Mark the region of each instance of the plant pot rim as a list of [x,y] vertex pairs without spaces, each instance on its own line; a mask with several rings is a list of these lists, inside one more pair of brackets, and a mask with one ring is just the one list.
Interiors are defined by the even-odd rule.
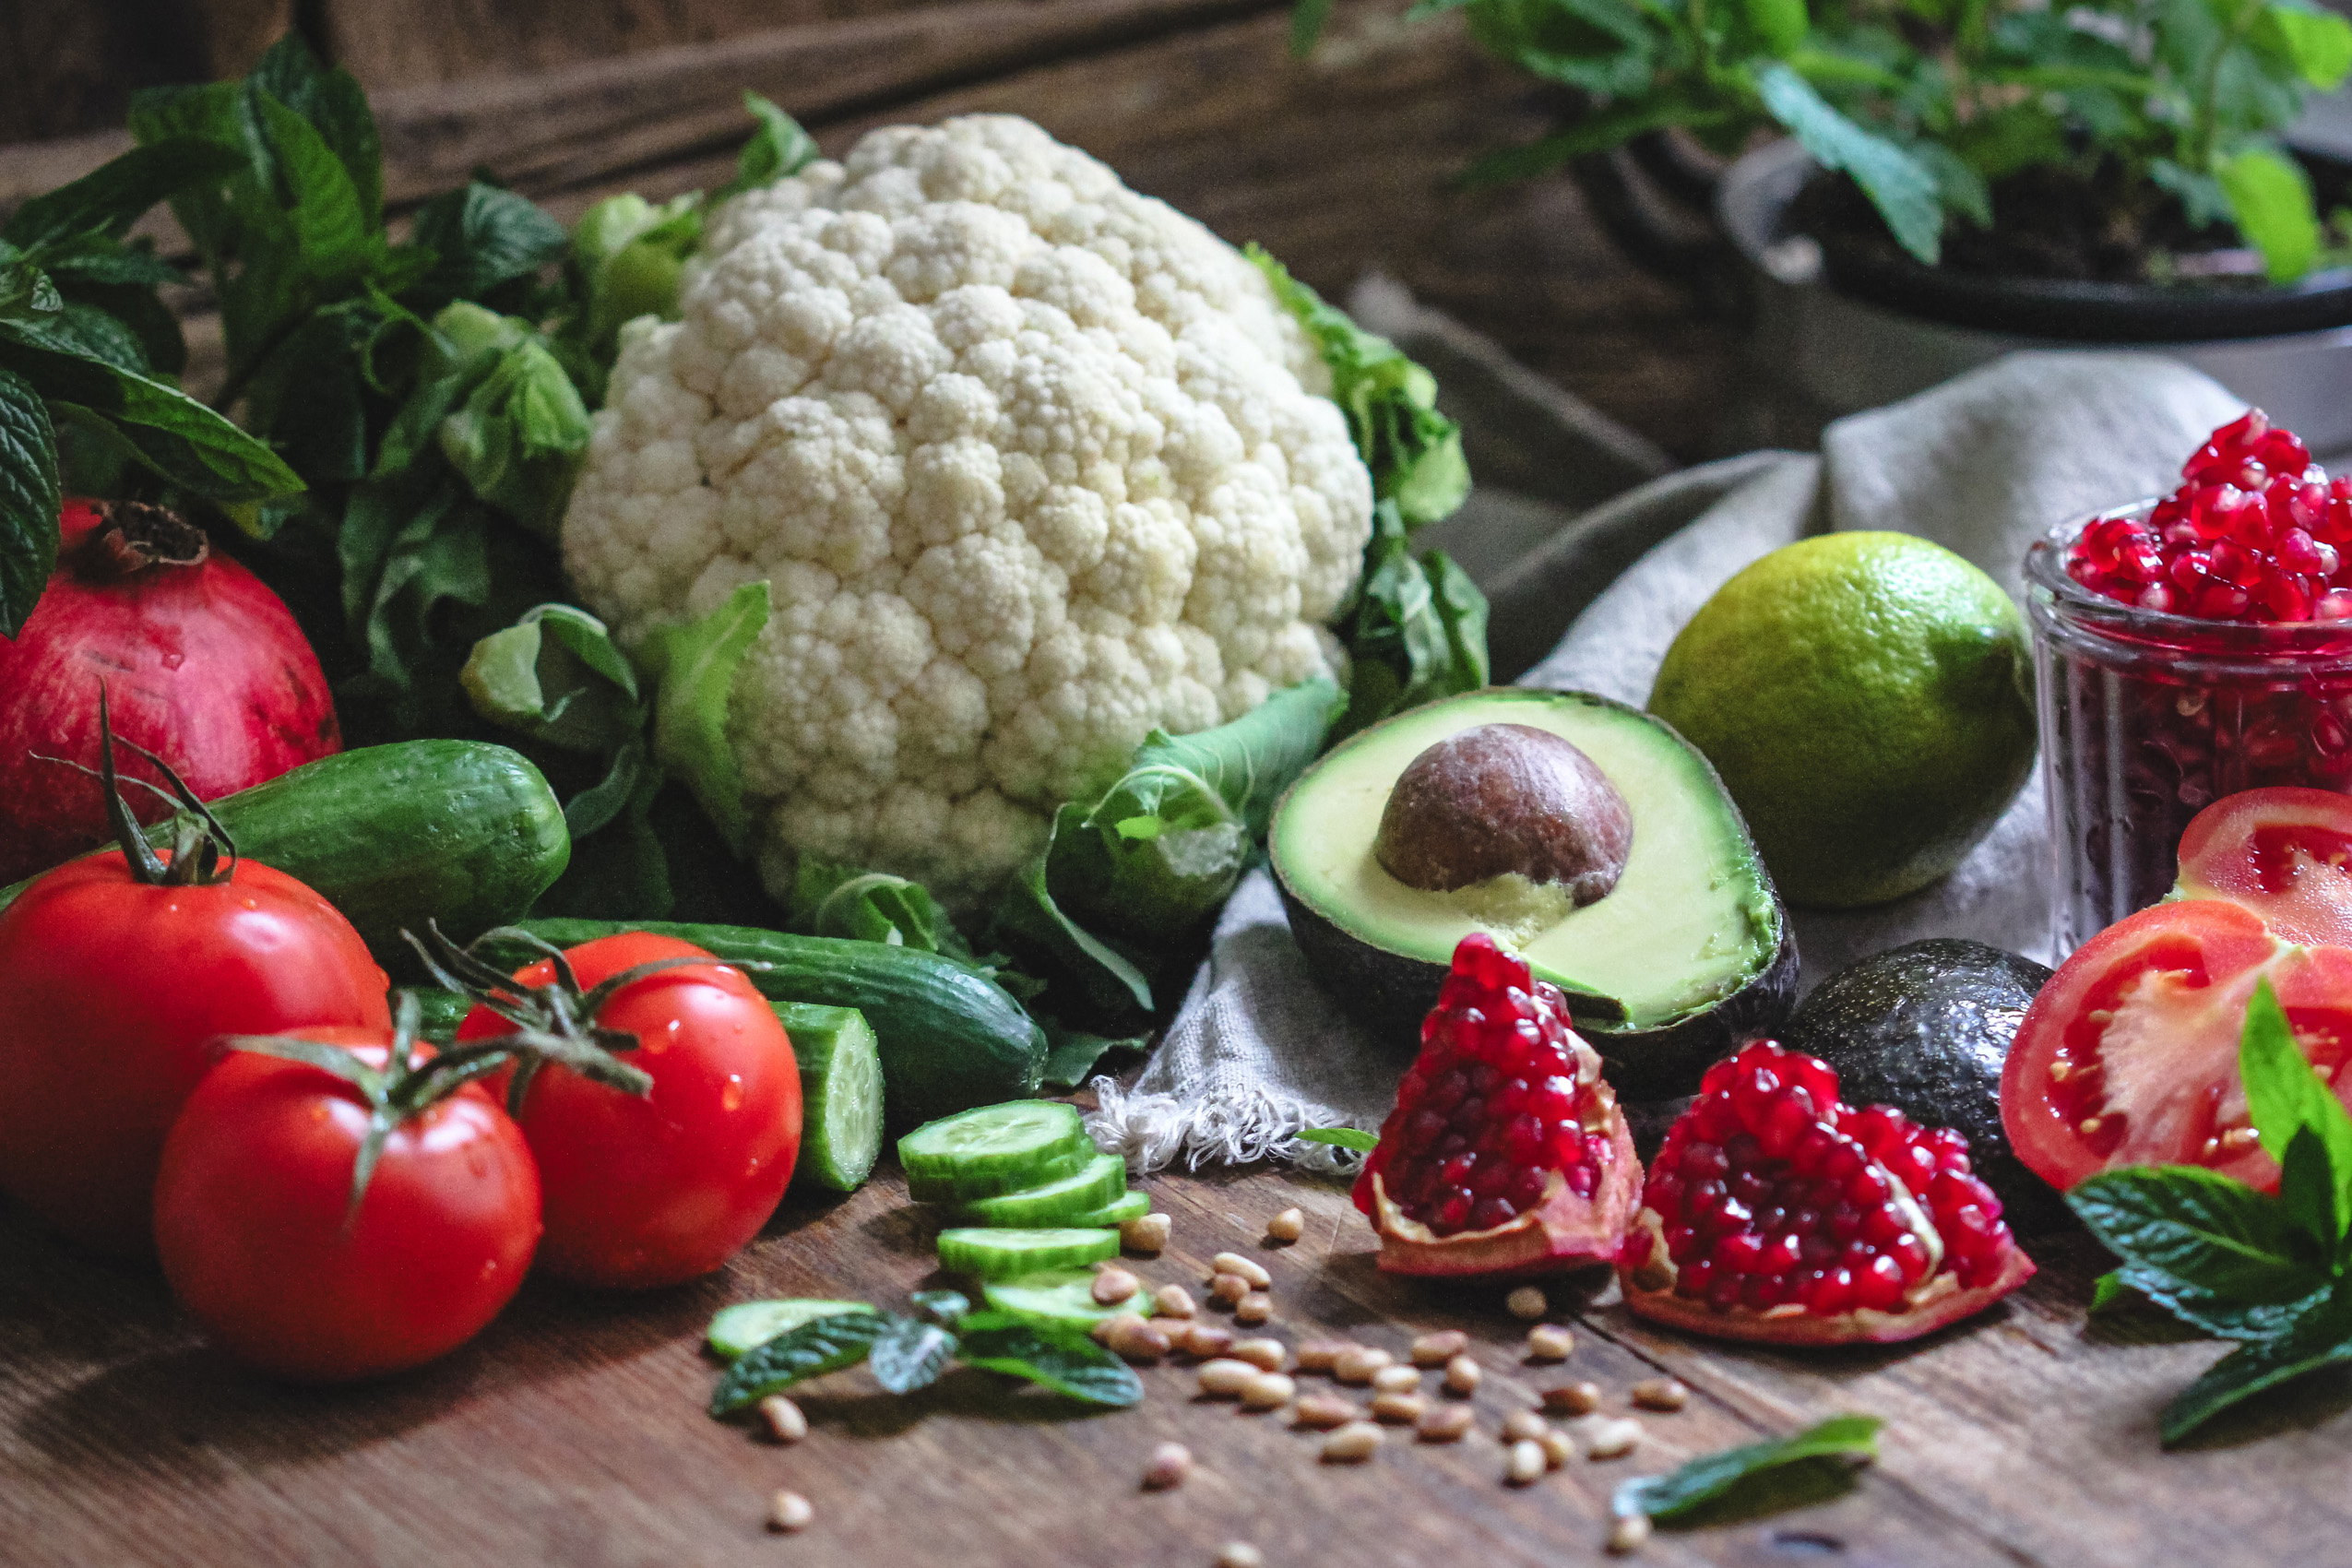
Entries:
[[[2227,287],[2100,282],[1998,277],[1931,267],[1906,256],[1885,259],[1835,257],[1823,246],[1822,281],[1846,297],[1909,315],[1966,328],[2016,336],[2097,343],[2174,343],[2252,339],[2310,332],[2352,325],[2352,267],[2331,268],[2284,286]],[[1765,252],[1797,236],[1787,225],[1788,208],[1817,165],[1793,139],[1769,144],[1738,159],[1724,176],[1717,201],[1718,221],[1749,262],[1771,275],[1781,275]],[[2338,164],[2345,161],[2303,148],[2296,151],[2305,161]]]

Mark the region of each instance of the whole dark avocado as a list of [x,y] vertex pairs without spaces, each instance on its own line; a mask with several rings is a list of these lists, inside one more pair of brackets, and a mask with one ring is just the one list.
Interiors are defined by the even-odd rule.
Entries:
[[2024,1014],[2052,971],[2020,956],[1973,941],[1931,938],[1864,958],[1820,983],[1800,1004],[1783,1029],[1784,1044],[1825,1061],[1838,1073],[1847,1103],[1888,1103],[1922,1124],[1952,1127],[1968,1137],[1975,1170],[2002,1199],[2013,1227],[2047,1225],[2066,1213],[2055,1193],[2013,1157],[2003,1132],[1999,1100],[2002,1066]]

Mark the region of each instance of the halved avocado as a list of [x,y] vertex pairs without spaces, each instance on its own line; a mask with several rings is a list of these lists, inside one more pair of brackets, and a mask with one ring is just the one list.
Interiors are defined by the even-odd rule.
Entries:
[[[1414,708],[1359,733],[1315,763],[1281,800],[1268,845],[1295,937],[1321,983],[1348,1013],[1402,1048],[1416,1040],[1461,937],[1482,928],[1564,992],[1579,1029],[1603,1056],[1611,1084],[1625,1097],[1692,1093],[1704,1068],[1737,1041],[1776,1028],[1794,1004],[1798,964],[1790,926],[1741,818],[1706,760],[1660,719],[1598,695],[1520,688],[1490,688]],[[1386,871],[1375,846],[1392,790],[1416,758],[1449,736],[1489,724],[1526,725],[1567,739],[1599,768],[1632,814],[1632,841],[1614,887],[1579,907],[1563,886],[1507,873],[1445,892],[1409,886]]]

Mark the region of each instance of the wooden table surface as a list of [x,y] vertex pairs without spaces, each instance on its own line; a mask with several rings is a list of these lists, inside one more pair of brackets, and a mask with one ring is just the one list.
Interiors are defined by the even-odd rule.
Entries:
[[[1624,1478],[1849,1409],[1885,1418],[1882,1462],[1843,1496],[1800,1511],[1657,1536],[1639,1561],[1660,1563],[2080,1567],[2352,1562],[2346,1382],[2320,1378],[2183,1453],[2157,1450],[2156,1412],[2220,1350],[2144,1324],[2085,1326],[2082,1307],[2097,1260],[2080,1235],[2040,1239],[2041,1277],[2002,1309],[1908,1348],[1803,1354],[1702,1344],[1634,1323],[1604,1288],[1554,1288],[1554,1316],[1578,1322],[1576,1351],[1562,1369],[1527,1367],[1497,1291],[1401,1283],[1374,1271],[1370,1233],[1336,1182],[1262,1169],[1144,1181],[1176,1229],[1167,1253],[1131,1265],[1150,1283],[1204,1281],[1203,1260],[1226,1248],[1258,1255],[1271,1272],[1281,1337],[1342,1335],[1401,1352],[1414,1332],[1467,1329],[1486,1369],[1478,1432],[1454,1448],[1391,1441],[1362,1467],[1323,1466],[1313,1435],[1194,1396],[1192,1373],[1173,1364],[1143,1372],[1146,1400],[1132,1411],[1089,1416],[964,1370],[921,1396],[893,1399],[854,1370],[802,1390],[813,1433],[792,1449],[702,1414],[715,1373],[698,1335],[718,1306],[767,1295],[854,1296],[894,1306],[930,1277],[932,1224],[889,1171],[848,1200],[791,1203],[729,1270],[691,1287],[629,1299],[533,1286],[477,1341],[441,1363],[375,1386],[325,1391],[279,1388],[248,1378],[205,1348],[153,1276],[69,1256],[17,1213],[0,1217],[0,1562],[11,1564],[563,1564],[574,1568],[753,1562],[931,1568],[1206,1568],[1228,1540],[1253,1541],[1271,1568],[1598,1562],[1608,1492]],[[1663,1368],[1697,1391],[1683,1413],[1643,1416],[1645,1438],[1629,1459],[1575,1463],[1524,1491],[1504,1489],[1496,1423],[1548,1384],[1588,1376],[1620,1410],[1631,1384]],[[1137,1478],[1153,1446],[1170,1438],[1190,1445],[1197,1468],[1181,1491],[1143,1494]],[[768,1495],[787,1484],[812,1499],[816,1522],[792,1538],[764,1529]],[[1264,1248],[1264,1220],[1294,1203],[1310,1217],[1297,1245]]]

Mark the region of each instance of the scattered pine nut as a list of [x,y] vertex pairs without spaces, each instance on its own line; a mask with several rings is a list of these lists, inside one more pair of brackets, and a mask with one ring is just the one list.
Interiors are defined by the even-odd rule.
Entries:
[[1155,1316],[1147,1321],[1147,1327],[1164,1336],[1169,1339],[1171,1349],[1180,1348],[1188,1336],[1193,1324],[1190,1319]]
[[1211,1261],[1212,1270],[1217,1274],[1238,1275],[1254,1289],[1263,1289],[1270,1288],[1271,1277],[1264,1267],[1253,1260],[1235,1253],[1226,1252],[1216,1254]]
[[1566,1360],[1573,1351],[1574,1336],[1569,1329],[1556,1324],[1538,1324],[1527,1332],[1526,1353],[1530,1360],[1554,1362]]
[[1155,1299],[1158,1313],[1163,1316],[1174,1318],[1192,1318],[1197,1311],[1196,1304],[1190,1292],[1180,1285],[1170,1284],[1161,1288],[1156,1292]]
[[1478,1362],[1467,1354],[1458,1354],[1445,1363],[1444,1386],[1451,1393],[1465,1396],[1474,1394],[1482,1380],[1482,1371]]
[[1350,1345],[1336,1356],[1331,1365],[1332,1375],[1339,1382],[1360,1385],[1370,1384],[1378,1372],[1393,1363],[1394,1358],[1385,1349]]
[[1545,1409],[1570,1416],[1588,1415],[1599,1408],[1602,1398],[1601,1391],[1596,1384],[1587,1380],[1544,1390],[1541,1396]]
[[1501,1431],[1505,1440],[1510,1442],[1538,1441],[1550,1428],[1541,1416],[1530,1409],[1519,1408],[1508,1412],[1503,1418]]
[[1413,1341],[1409,1352],[1411,1360],[1417,1365],[1424,1367],[1441,1367],[1468,1350],[1468,1336],[1459,1329],[1422,1334]]
[[775,1441],[784,1443],[797,1443],[806,1437],[809,1430],[805,1415],[792,1400],[781,1394],[768,1396],[758,1401],[757,1408]]
[[1142,1320],[1127,1316],[1111,1320],[1112,1325],[1103,1341],[1107,1348],[1124,1359],[1133,1361],[1155,1361],[1167,1355],[1171,1348],[1168,1335]]
[[1224,1357],[1235,1342],[1235,1336],[1229,1330],[1209,1324],[1193,1323],[1187,1331],[1182,1347],[1187,1354],[1204,1360]]
[[1167,1442],[1159,1444],[1154,1451],[1142,1477],[1142,1487],[1147,1491],[1170,1490],[1181,1485],[1188,1478],[1193,1463],[1189,1450],[1181,1443]]
[[1090,1292],[1093,1300],[1099,1304],[1109,1306],[1127,1301],[1137,1294],[1140,1285],[1135,1276],[1123,1269],[1113,1266],[1104,1268],[1095,1277]]
[[1298,1425],[1324,1430],[1333,1429],[1360,1418],[1363,1411],[1350,1401],[1336,1395],[1319,1392],[1301,1397],[1294,1408],[1294,1420]]
[[1510,1314],[1524,1321],[1535,1322],[1541,1319],[1547,1314],[1549,1308],[1548,1299],[1539,1288],[1530,1285],[1524,1285],[1512,1290],[1505,1300],[1505,1308]]
[[1637,1420],[1627,1419],[1598,1419],[1585,1432],[1585,1451],[1587,1458],[1598,1461],[1621,1457],[1631,1453],[1642,1435],[1642,1428]]
[[1256,1326],[1269,1321],[1273,1315],[1273,1309],[1270,1296],[1263,1291],[1251,1291],[1234,1305],[1234,1322],[1244,1326]]
[[1396,1364],[1379,1369],[1372,1376],[1371,1384],[1377,1392],[1417,1392],[1420,1385],[1420,1373],[1419,1369],[1408,1365]]
[[1508,1485],[1520,1486],[1531,1484],[1546,1472],[1547,1461],[1541,1445],[1531,1439],[1512,1443],[1506,1460],[1505,1480]]
[[1265,1411],[1277,1408],[1290,1402],[1296,1392],[1295,1382],[1287,1374],[1253,1370],[1253,1375],[1242,1384],[1239,1392],[1242,1408],[1253,1411]]
[[1250,1362],[1265,1372],[1279,1372],[1285,1369],[1289,1357],[1287,1348],[1279,1341],[1272,1338],[1253,1338],[1240,1341],[1232,1345],[1229,1353],[1235,1359]]
[[1108,1344],[1112,1334],[1122,1332],[1122,1325],[1141,1325],[1146,1321],[1139,1315],[1131,1312],[1117,1313],[1096,1322],[1088,1331],[1090,1337],[1100,1343]]
[[1170,1235],[1172,1222],[1167,1214],[1153,1212],[1123,1222],[1120,1228],[1123,1247],[1128,1251],[1156,1255],[1164,1249]]
[[1197,1379],[1201,1393],[1213,1398],[1237,1397],[1247,1382],[1262,1374],[1261,1370],[1249,1362],[1229,1359],[1208,1360],[1198,1369]]
[[1686,1406],[1690,1397],[1689,1386],[1669,1376],[1645,1380],[1633,1385],[1630,1393],[1633,1404],[1644,1408],[1664,1412],[1679,1411]]
[[1368,1421],[1355,1420],[1335,1429],[1325,1436],[1320,1455],[1326,1463],[1359,1463],[1370,1458],[1385,1439],[1382,1429]]
[[1639,1551],[1648,1540],[1652,1532],[1652,1524],[1648,1515],[1636,1513],[1620,1515],[1613,1521],[1606,1544],[1607,1550],[1613,1555],[1625,1555]]
[[1209,1289],[1209,1295],[1216,1301],[1229,1306],[1237,1304],[1252,1292],[1249,1281],[1239,1274],[1221,1272],[1214,1277]]
[[1562,1467],[1575,1457],[1575,1448],[1573,1440],[1565,1433],[1556,1430],[1547,1431],[1537,1440],[1544,1451],[1548,1466],[1555,1469]]
[[1301,1371],[1331,1372],[1339,1357],[1355,1347],[1345,1341],[1330,1339],[1316,1339],[1301,1343],[1296,1349],[1297,1364]]
[[1371,1406],[1375,1420],[1395,1424],[1413,1424],[1419,1421],[1426,1410],[1426,1402],[1420,1394],[1394,1391],[1384,1391],[1375,1394]]
[[1295,1206],[1280,1212],[1267,1222],[1266,1236],[1271,1242],[1285,1243],[1296,1242],[1303,1232],[1303,1212]]
[[1441,1443],[1457,1441],[1467,1434],[1473,1424],[1474,1413],[1470,1406],[1455,1404],[1433,1407],[1425,1411],[1417,1425],[1418,1435],[1424,1442]]
[[1262,1552],[1251,1543],[1238,1541],[1229,1543],[1222,1549],[1216,1562],[1215,1568],[1264,1568],[1265,1559]]
[[773,1494],[767,1520],[768,1529],[782,1533],[795,1533],[806,1527],[813,1521],[814,1510],[809,1501],[800,1493],[788,1490],[780,1490]]

